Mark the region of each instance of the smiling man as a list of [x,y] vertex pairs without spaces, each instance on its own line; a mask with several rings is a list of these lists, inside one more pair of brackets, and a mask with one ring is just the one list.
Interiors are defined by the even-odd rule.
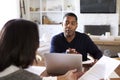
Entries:
[[76,30],[78,26],[77,20],[77,16],[73,13],[68,13],[64,15],[62,24],[63,30],[63,32],[56,35],[52,38],[51,44],[50,53],[64,53],[68,52],[66,53],[82,54],[83,58],[83,61],[85,61],[89,58],[87,58],[88,53],[96,60],[97,58],[97,60],[101,58],[102,57],[102,53],[94,43],[89,37],[89,36],[83,33],[77,32]]

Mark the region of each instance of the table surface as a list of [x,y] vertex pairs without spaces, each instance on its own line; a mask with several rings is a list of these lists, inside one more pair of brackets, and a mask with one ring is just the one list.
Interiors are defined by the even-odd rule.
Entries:
[[100,45],[109,45],[120,46],[120,41],[115,41],[103,40],[93,40],[95,44]]
[[[40,66],[45,66],[44,61],[38,61],[38,63],[34,63],[33,65]],[[119,77],[120,75],[120,64],[115,70],[115,71],[118,75]],[[120,78],[110,78],[110,80],[120,80]],[[48,76],[47,72],[46,71],[41,75],[45,75]],[[119,60],[120,60],[120,58],[115,58]]]

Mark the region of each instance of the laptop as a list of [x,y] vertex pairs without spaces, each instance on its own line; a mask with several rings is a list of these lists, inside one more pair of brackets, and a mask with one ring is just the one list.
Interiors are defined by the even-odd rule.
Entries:
[[56,76],[65,74],[67,71],[71,70],[76,68],[78,71],[82,71],[82,55],[80,54],[69,54],[55,53],[45,53],[44,56],[46,69],[47,73],[52,76]]

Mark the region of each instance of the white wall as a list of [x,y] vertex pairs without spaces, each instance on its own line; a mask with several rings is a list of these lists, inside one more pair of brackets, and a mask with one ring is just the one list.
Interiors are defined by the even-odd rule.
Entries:
[[[78,26],[77,30],[81,32],[84,32],[84,25],[110,25],[111,27],[111,35],[117,36],[118,34],[118,29],[119,19],[119,15],[120,13],[117,11],[117,13],[111,14],[80,14],[80,9],[77,9],[77,15],[79,20],[78,21],[79,26]],[[77,3],[81,3],[80,2],[80,0],[77,0]],[[119,7],[117,3],[117,10],[118,10]],[[80,4],[78,4],[77,8],[78,7],[80,7]],[[120,1],[120,0],[117,0],[119,1]]]
[[[80,14],[80,0],[76,0],[76,7],[75,5],[76,9],[76,10],[75,14],[76,13],[78,17],[78,26],[77,31],[83,32],[84,30],[84,25],[110,25],[111,27],[111,34],[115,36],[119,35],[118,34],[118,24],[120,23],[119,20],[120,16],[119,18],[120,11],[118,11],[120,8],[119,4],[117,2],[117,13],[111,14]],[[51,27],[53,26],[47,26],[43,28],[40,28],[41,32],[40,30],[40,35],[43,36],[41,35],[45,33],[51,35],[57,34],[57,33],[62,31],[61,27],[62,28],[61,26],[60,28],[61,24],[60,26],[56,25],[56,26]],[[119,2],[120,3],[120,0],[118,0]]]
[[19,0],[0,0],[0,31],[1,29],[6,22],[11,19],[15,18],[19,18]]
[[51,25],[47,26],[49,25],[45,25],[42,27],[43,26],[39,26],[40,36],[41,39],[46,39],[50,40],[52,37],[53,36],[63,31],[62,25]]
[[82,32],[84,31],[84,27],[82,26],[87,25],[110,25],[111,35],[117,36],[118,34],[118,14],[79,14],[79,26],[81,27],[78,27],[78,30]]
[[117,0],[117,11],[119,14],[119,26],[120,24],[120,0]]

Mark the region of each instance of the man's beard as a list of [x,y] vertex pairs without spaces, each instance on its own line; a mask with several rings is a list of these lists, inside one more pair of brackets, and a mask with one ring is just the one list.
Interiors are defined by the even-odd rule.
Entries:
[[66,31],[65,34],[66,37],[68,38],[73,36],[74,34],[74,32],[72,31]]

